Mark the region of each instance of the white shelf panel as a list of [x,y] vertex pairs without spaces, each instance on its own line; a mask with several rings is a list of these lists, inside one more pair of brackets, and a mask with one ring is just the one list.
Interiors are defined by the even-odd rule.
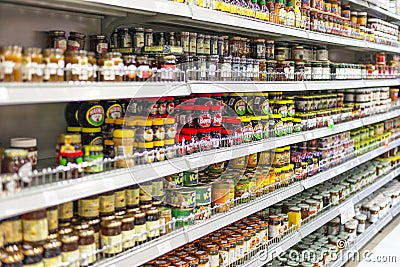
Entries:
[[337,166],[326,171],[320,173],[314,176],[303,181],[302,182],[303,187],[307,189],[328,180],[349,170],[382,154],[400,145],[400,138],[390,143],[386,146],[380,147],[348,161],[343,164]]
[[28,104],[43,103],[65,102],[86,100],[87,101],[94,100],[121,99],[147,97],[174,96],[178,96],[189,95],[190,93],[186,84],[182,83],[133,82],[131,83],[127,82],[109,83],[104,82],[88,83],[69,83],[67,82],[58,84],[54,83],[37,83],[33,84],[27,83],[12,83],[8,84],[4,83],[0,84],[0,105]]
[[307,90],[326,90],[341,89],[345,89],[360,88],[365,87],[364,81],[362,80],[337,80],[333,81],[309,81],[305,82],[305,83]]
[[398,79],[379,79],[375,80],[364,80],[365,85],[362,87],[377,87],[392,86],[396,86],[400,85],[400,80]]

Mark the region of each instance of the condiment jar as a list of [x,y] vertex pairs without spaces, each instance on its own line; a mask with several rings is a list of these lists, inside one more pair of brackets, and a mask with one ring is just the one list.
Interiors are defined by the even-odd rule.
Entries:
[[93,196],[81,199],[78,200],[78,214],[81,218],[88,219],[93,219],[99,217],[99,209],[100,211],[99,205],[100,207],[99,197],[96,195]]
[[116,152],[116,156],[124,157],[122,158],[124,159],[117,160],[116,163],[116,167],[119,168],[124,168],[131,167],[135,166],[135,162],[133,158],[132,159],[133,153],[134,132],[132,130],[122,129],[123,130],[116,129],[113,133],[113,140],[115,144]]
[[22,251],[24,255],[24,261],[23,259],[24,266],[42,266],[43,262],[43,258],[42,254],[43,252],[43,248],[41,247],[34,247],[30,245],[26,244],[25,243],[22,247]]
[[123,243],[122,234],[122,223],[119,221],[115,220],[112,220],[108,221],[104,221],[101,226],[101,246],[105,246],[109,247],[104,251],[104,253],[106,257],[110,257],[122,252]]
[[138,212],[134,215],[135,219],[134,223],[135,225],[135,234],[139,235],[136,239],[136,245],[140,245],[147,241],[147,237],[145,232],[147,231],[146,224],[146,213],[142,212]]
[[60,241],[56,240],[52,240],[43,245],[44,252],[43,250],[43,267],[48,267],[59,266],[62,262],[61,251],[61,247],[62,243]]
[[44,71],[43,79],[44,81],[55,82],[60,82],[64,81],[64,72],[65,64],[64,55],[64,51],[60,49],[56,48],[50,48],[52,49],[47,49],[43,50],[43,60],[45,64]]
[[22,215],[23,237],[24,242],[37,245],[38,244],[44,244],[48,236],[48,227],[46,210],[42,209],[28,213]]
[[29,176],[32,169],[32,165],[31,161],[28,157],[28,150],[22,149],[5,149],[4,152],[4,157],[1,162],[2,163],[1,170],[2,173],[17,173],[24,183],[29,184],[31,180]]
[[79,251],[79,245],[78,243],[79,237],[76,235],[69,234],[62,237],[61,240],[62,244],[61,249],[61,255],[63,264],[68,264],[68,266],[74,267],[78,267],[80,266],[79,261],[80,256]]
[[88,266],[93,264],[96,260],[96,247],[94,235],[94,230],[90,229],[87,229],[79,231],[79,242],[78,240],[80,257],[81,261],[80,260],[81,265],[79,266]]
[[6,82],[22,82],[22,73],[21,69],[22,57],[22,47],[18,46],[6,46],[4,47],[0,47],[0,54],[3,58],[2,67],[4,75],[0,80],[4,80]]

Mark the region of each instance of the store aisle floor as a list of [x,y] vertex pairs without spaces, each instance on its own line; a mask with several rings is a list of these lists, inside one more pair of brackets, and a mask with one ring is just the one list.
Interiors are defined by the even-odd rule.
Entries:
[[[399,248],[400,242],[400,216],[396,216],[398,217],[390,223],[383,231],[379,233],[364,247],[360,253],[362,262],[352,261],[351,260],[344,266],[349,267],[374,267],[378,266],[385,267],[391,267],[400,266],[400,252]],[[366,255],[363,253],[366,253],[367,257],[362,258],[362,255]]]

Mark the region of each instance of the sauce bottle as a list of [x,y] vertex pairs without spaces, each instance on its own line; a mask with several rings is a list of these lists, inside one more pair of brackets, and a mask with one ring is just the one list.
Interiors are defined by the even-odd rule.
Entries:
[[285,24],[292,27],[295,27],[295,12],[293,4],[293,2],[289,1],[288,1],[286,9],[286,22]]
[[275,3],[274,10],[274,14],[276,18],[276,22],[275,23],[284,25],[285,24],[286,12],[286,8],[284,2],[284,0],[279,0]]
[[269,10],[266,4],[266,0],[259,0],[260,14],[259,20],[260,19],[265,21],[269,21],[270,20],[269,15]]

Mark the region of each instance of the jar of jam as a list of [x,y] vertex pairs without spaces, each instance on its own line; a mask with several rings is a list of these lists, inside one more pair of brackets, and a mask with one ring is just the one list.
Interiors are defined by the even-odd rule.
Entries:
[[135,226],[134,224],[135,218],[130,216],[125,216],[127,217],[122,218],[121,223],[122,221],[122,227],[121,225],[122,232],[123,246],[123,250],[126,250],[131,248],[135,246]]
[[65,65],[64,56],[64,52],[62,49],[54,48],[50,48],[52,49],[47,49],[43,50],[43,60],[45,64],[44,71],[43,79],[44,81],[55,82],[60,82],[64,81],[64,71]]
[[59,205],[58,206],[58,216],[59,222],[60,224],[65,223],[69,223],[73,217],[74,213],[73,212],[73,203],[72,201],[70,202],[66,202]]
[[48,236],[48,227],[46,210],[42,209],[22,215],[22,219],[23,239],[25,243],[33,244],[37,245],[38,244],[44,244]]
[[28,151],[24,149],[6,149],[3,153],[3,158],[1,162],[2,166],[1,167],[1,173],[16,173],[22,180],[25,184],[29,184],[31,181],[30,173],[32,170],[32,163],[28,157]]
[[[95,52],[97,56],[108,52],[108,45],[107,36],[103,35],[89,35],[89,48],[91,52]],[[80,48],[83,49],[84,47]]]
[[138,212],[134,214],[135,222],[134,220],[135,228],[135,234],[140,236],[136,237],[136,245],[140,245],[146,242],[147,238],[146,231],[147,231],[146,224],[146,213],[142,212]]
[[269,216],[268,227],[268,233],[269,239],[273,239],[274,238],[279,237],[281,225],[282,218],[277,215],[271,215]]
[[62,262],[61,251],[61,247],[62,243],[60,241],[56,240],[52,240],[43,245],[43,267],[48,267],[59,266]]
[[80,266],[88,266],[93,264],[96,260],[96,247],[94,235],[94,230],[90,229],[86,229],[84,230],[80,230],[78,236],[79,234],[79,242],[78,240],[80,259]]
[[119,221],[115,220],[111,220],[109,221],[104,221],[101,226],[101,243],[102,247],[107,246],[107,250],[104,250],[104,254],[106,257],[110,257],[122,252],[123,243],[122,234],[122,223]]
[[79,261],[79,256],[80,258],[79,251],[79,246],[78,242],[79,238],[77,235],[68,234],[70,235],[64,235],[61,239],[62,244],[61,249],[62,264],[66,264],[69,266],[75,267],[79,267],[80,266]]
[[51,206],[53,207],[48,207],[46,210],[46,214],[48,225],[49,234],[53,234],[57,232],[58,230],[58,211],[57,206]]
[[65,31],[59,30],[52,30],[54,31],[49,31],[49,42],[48,47],[53,48],[58,48],[63,50],[64,52],[67,48],[67,40]]
[[67,50],[71,51],[75,51],[84,49],[85,47],[85,41],[86,35],[78,32],[70,32],[67,43]]

